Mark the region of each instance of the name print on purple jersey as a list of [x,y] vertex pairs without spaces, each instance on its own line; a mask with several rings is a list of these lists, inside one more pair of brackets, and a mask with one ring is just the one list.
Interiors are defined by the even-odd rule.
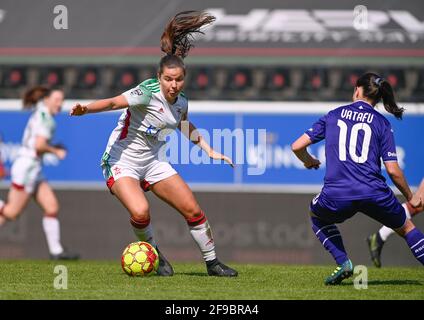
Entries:
[[364,112],[366,113],[362,112],[354,111],[346,109],[342,109],[341,114],[341,118],[343,118],[349,120],[360,122],[364,122],[371,123],[373,120],[374,116],[372,113]]

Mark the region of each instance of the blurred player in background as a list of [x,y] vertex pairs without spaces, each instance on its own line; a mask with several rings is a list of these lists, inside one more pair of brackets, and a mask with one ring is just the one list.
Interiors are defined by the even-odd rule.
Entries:
[[[0,180],[4,179],[7,175],[7,171],[4,165],[1,154],[1,148],[0,149]],[[2,145],[2,137],[0,134],[0,148]]]
[[[395,233],[395,230],[392,229],[385,226],[382,226],[378,232],[371,235],[367,238],[367,242],[372,260],[375,266],[379,268],[381,267],[381,252],[384,244],[391,235]],[[406,202],[401,205],[404,207],[406,214],[409,220],[414,216],[424,211],[424,205],[423,203],[419,206],[415,208],[411,206],[410,202]],[[420,184],[419,188],[416,192],[416,197],[421,197],[419,198],[424,199],[424,178]]]
[[55,128],[55,121],[53,116],[59,112],[64,100],[64,94],[62,90],[56,89],[51,89],[41,86],[37,86],[27,91],[24,96],[23,103],[24,108],[34,110],[26,126],[23,136],[22,145],[18,151],[18,155],[11,168],[11,185],[6,204],[0,199],[0,226],[8,220],[15,220],[24,210],[32,196],[44,212],[42,224],[46,237],[51,259],[55,260],[64,259],[77,259],[78,255],[69,252],[64,249],[60,240],[60,226],[58,218],[59,205],[56,195],[42,174],[42,158],[44,154],[51,153],[55,155],[61,160],[66,157],[66,150],[61,147],[56,147],[50,144]]
[[[71,111],[70,115],[81,115],[111,110],[125,109],[119,120],[118,125],[112,133],[102,160],[102,167],[107,185],[111,191],[129,211],[134,232],[141,241],[147,241],[157,248],[150,219],[149,205],[143,191],[151,190],[154,194],[180,212],[186,220],[191,234],[201,250],[209,276],[237,276],[237,272],[219,261],[216,256],[214,241],[208,221],[189,187],[172,167],[169,163],[160,159],[159,151],[165,144],[164,134],[179,128],[183,134],[205,151],[212,159],[221,159],[232,165],[231,159],[214,151],[198,133],[196,127],[187,120],[188,101],[183,92],[186,70],[183,60],[192,46],[192,34],[200,32],[200,28],[213,22],[215,18],[205,13],[191,11],[179,13],[168,23],[161,38],[161,50],[166,54],[160,61],[157,79],[148,79],[136,87],[116,97],[96,101],[85,106],[77,104]],[[158,249],[160,262],[157,274],[170,277],[174,272],[172,267]]]
[[423,204],[419,194],[413,195],[405,178],[398,164],[393,132],[389,121],[373,108],[382,98],[385,109],[397,118],[401,120],[404,109],[398,107],[395,101],[393,91],[388,81],[372,73],[365,73],[357,81],[353,96],[353,103],[331,111],[321,118],[297,140],[292,145],[293,151],[308,169],[320,167],[320,162],[309,154],[306,148],[310,145],[325,139],[326,163],[326,173],[322,190],[312,201],[310,205],[312,228],[322,245],[330,252],[337,264],[336,270],[324,281],[328,285],[336,285],[353,274],[353,265],[346,252],[341,235],[335,223],[340,223],[350,218],[358,212],[362,212],[372,218],[393,229],[404,238],[417,260],[424,265],[424,236],[407,217],[403,208],[381,174],[381,157],[391,179],[413,208],[418,208]]

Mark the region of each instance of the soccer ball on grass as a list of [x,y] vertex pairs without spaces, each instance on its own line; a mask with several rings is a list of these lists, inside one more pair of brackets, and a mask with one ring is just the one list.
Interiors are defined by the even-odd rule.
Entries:
[[153,246],[146,242],[138,241],[139,242],[134,242],[128,245],[123,252],[121,260],[122,270],[123,268],[124,272],[131,276],[144,276],[152,274],[157,270],[159,264],[159,260],[157,251]]

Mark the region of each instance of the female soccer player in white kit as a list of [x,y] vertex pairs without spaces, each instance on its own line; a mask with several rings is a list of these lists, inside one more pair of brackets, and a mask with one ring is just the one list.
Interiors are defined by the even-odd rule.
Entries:
[[[192,123],[187,121],[188,101],[182,92],[186,72],[183,60],[192,46],[190,41],[192,33],[199,33],[202,26],[212,23],[215,18],[205,13],[190,11],[177,14],[167,25],[161,38],[161,49],[166,54],[160,61],[157,79],[148,79],[136,87],[116,97],[96,101],[85,106],[78,104],[71,109],[70,115],[81,115],[111,110],[125,109],[109,139],[107,147],[102,159],[102,166],[105,179],[110,190],[128,210],[131,216],[130,221],[137,236],[141,241],[147,241],[157,248],[150,220],[149,205],[143,191],[149,190],[180,212],[186,220],[193,238],[201,250],[209,276],[237,276],[237,272],[219,261],[216,256],[214,242],[208,221],[190,189],[168,162],[162,160],[158,152],[165,144],[164,134],[179,128],[181,132],[206,152],[212,159],[221,159],[232,165],[231,159],[214,151],[201,137]],[[174,272],[172,267],[159,250],[160,259],[157,274],[170,277]],[[188,130],[183,130],[182,121],[187,125]]]
[[23,211],[32,196],[44,211],[44,215],[42,223],[46,237],[51,259],[56,260],[69,260],[78,259],[78,255],[65,250],[60,241],[60,227],[58,218],[59,204],[54,192],[42,174],[42,156],[46,153],[54,153],[61,161],[66,155],[66,149],[51,145],[50,141],[54,134],[55,128],[55,121],[53,116],[59,112],[64,100],[63,90],[45,88],[47,87],[38,86],[26,91],[23,101],[24,108],[35,108],[26,126],[23,137],[22,144],[19,150],[18,155],[11,168],[11,179],[12,185],[8,194],[8,198],[6,204],[0,199],[0,226],[8,220],[15,220]]

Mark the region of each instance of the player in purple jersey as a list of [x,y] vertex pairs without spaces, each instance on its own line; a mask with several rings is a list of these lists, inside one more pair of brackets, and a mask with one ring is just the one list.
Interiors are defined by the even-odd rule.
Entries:
[[311,156],[307,150],[307,146],[325,139],[326,165],[326,173],[322,190],[311,202],[310,209],[312,228],[322,245],[331,253],[337,264],[336,270],[325,280],[325,285],[336,285],[353,274],[353,266],[345,250],[340,232],[335,224],[340,223],[350,218],[358,212],[362,212],[370,217],[391,228],[404,238],[417,260],[424,264],[424,236],[406,216],[404,209],[386,183],[381,173],[381,158],[391,179],[413,208],[417,208],[423,203],[419,194],[413,195],[397,161],[393,131],[388,120],[373,108],[382,98],[385,109],[397,118],[401,120],[404,109],[397,106],[391,86],[386,80],[373,73],[365,73],[357,81],[353,96],[353,103],[334,109],[321,118],[308,130],[292,144],[292,150],[308,169],[319,169],[320,161]]
[[[378,232],[372,234],[366,239],[370,253],[371,259],[376,267],[381,268],[381,252],[384,245],[387,240],[395,231],[392,229],[382,225]],[[401,205],[404,207],[406,214],[409,220],[414,216],[424,211],[424,204],[421,204],[421,206],[414,208],[411,206],[409,202],[406,202]],[[424,198],[424,180],[423,178],[420,184],[416,193],[418,197]]]

